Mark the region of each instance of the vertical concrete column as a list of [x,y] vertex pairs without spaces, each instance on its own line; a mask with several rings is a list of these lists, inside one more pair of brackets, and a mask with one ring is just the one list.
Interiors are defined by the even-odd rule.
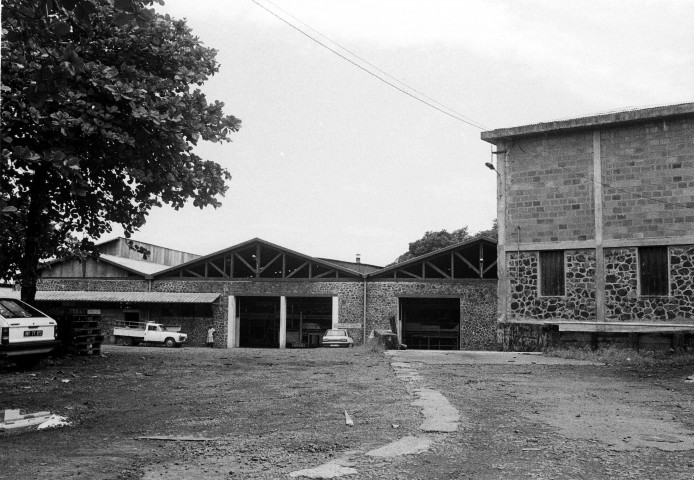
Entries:
[[602,180],[601,139],[600,130],[593,131],[593,172],[594,204],[594,220],[596,252],[595,286],[596,290],[595,298],[596,304],[596,321],[601,322],[606,322],[605,285],[605,263],[603,243],[603,203]]
[[287,301],[286,296],[280,296],[280,317],[279,340],[279,349],[286,349],[287,335]]
[[510,287],[510,280],[508,277],[508,270],[506,252],[507,208],[506,186],[507,182],[507,166],[510,156],[510,150],[512,145],[509,143],[504,143],[497,146],[497,151],[500,147],[507,152],[497,155],[497,213],[498,231],[497,254],[498,283],[497,284],[497,320],[504,323],[507,319],[508,294]]
[[238,333],[239,331],[238,320],[236,317],[236,297],[232,295],[229,295],[228,299],[227,326],[227,348],[238,348]]
[[337,327],[339,323],[339,297],[337,296],[333,296],[332,299],[332,328],[337,328]]

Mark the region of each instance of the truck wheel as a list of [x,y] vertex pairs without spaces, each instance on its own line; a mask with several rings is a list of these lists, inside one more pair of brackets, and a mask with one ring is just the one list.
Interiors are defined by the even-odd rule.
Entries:
[[169,337],[164,341],[164,345],[168,348],[171,348],[175,346],[176,344],[175,340],[173,338]]
[[128,346],[133,346],[134,343],[132,338],[130,337],[126,337],[121,341],[123,341],[123,345]]

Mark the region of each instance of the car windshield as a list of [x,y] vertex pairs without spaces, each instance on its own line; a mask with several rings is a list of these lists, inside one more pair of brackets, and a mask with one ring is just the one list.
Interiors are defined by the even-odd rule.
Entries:
[[26,303],[11,299],[0,299],[0,314],[5,318],[19,318],[42,317],[46,316]]
[[346,331],[342,330],[327,330],[325,336],[347,336]]

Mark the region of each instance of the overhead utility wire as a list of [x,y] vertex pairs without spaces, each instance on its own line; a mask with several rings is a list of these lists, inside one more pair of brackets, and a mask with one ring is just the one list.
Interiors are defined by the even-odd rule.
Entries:
[[[487,128],[478,123],[459,114],[454,114],[426,101],[396,85],[364,67],[312,36],[255,0],[249,0],[263,9],[303,35],[355,66],[372,76],[410,97],[442,113],[459,121],[481,130],[486,130]],[[389,75],[345,49],[343,49],[379,71],[410,89],[427,98],[429,98]],[[455,111],[433,100],[432,101],[455,113]],[[337,45],[340,45],[317,32],[315,32]]]
[[412,91],[436,104],[441,107],[474,124],[478,128],[487,130],[487,127],[462,114],[420,91],[412,87],[385,71],[379,68],[342,45],[331,39],[293,15],[269,0],[265,0],[265,2],[271,5],[318,35],[351,55],[380,73],[400,84]]

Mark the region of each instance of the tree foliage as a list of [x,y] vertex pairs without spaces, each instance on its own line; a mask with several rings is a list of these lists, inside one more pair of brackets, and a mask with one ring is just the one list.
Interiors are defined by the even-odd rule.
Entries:
[[[467,226],[449,233],[447,230],[425,232],[423,237],[409,244],[409,248],[407,252],[397,258],[394,263],[399,263],[455,244],[462,242],[472,237],[468,233],[468,228]],[[498,226],[496,218],[491,229],[478,232],[475,236],[484,236],[492,238],[497,238],[498,234]]]
[[427,231],[422,238],[410,243],[408,251],[396,259],[396,264],[410,259],[463,241],[469,238],[468,227],[464,227],[449,233],[447,230],[435,231]]
[[493,224],[491,229],[481,231],[476,234],[476,236],[483,236],[488,237],[493,239],[497,239],[498,237],[498,223],[497,219],[494,219]]
[[[193,150],[198,141],[230,141],[230,134],[240,129],[240,120],[224,114],[222,102],[209,103],[198,87],[217,71],[216,51],[203,45],[183,21],[158,14],[151,8],[152,0],[2,0],[2,158],[0,167],[0,274],[4,279],[21,280],[23,298],[33,301],[39,261],[69,252],[95,252],[92,240],[110,231],[113,224],[122,226],[127,238],[144,223],[150,209],[167,204],[178,210],[191,198],[197,207],[220,206],[218,197],[225,194],[230,173],[217,163],[200,158]],[[85,240],[74,240],[76,233]]]

